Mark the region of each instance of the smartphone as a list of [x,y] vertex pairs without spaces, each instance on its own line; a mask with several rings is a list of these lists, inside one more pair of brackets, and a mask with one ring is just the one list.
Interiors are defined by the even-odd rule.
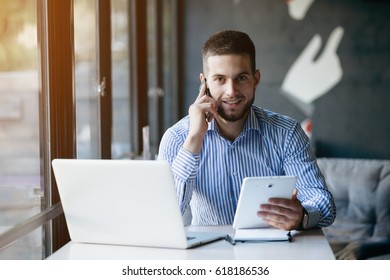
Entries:
[[206,87],[205,91],[205,95],[209,96],[210,98],[211,96],[211,94],[209,88],[207,84],[207,81],[205,77],[204,79],[204,83]]
[[[210,91],[208,87],[206,78],[204,78],[205,90],[205,95],[211,97],[211,95]],[[209,119],[210,113],[208,112],[205,113],[206,122],[209,122]]]

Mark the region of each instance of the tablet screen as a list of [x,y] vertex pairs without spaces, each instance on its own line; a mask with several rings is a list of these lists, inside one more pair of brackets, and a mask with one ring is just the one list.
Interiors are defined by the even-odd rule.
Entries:
[[297,180],[296,176],[278,176],[276,177],[247,177],[243,180],[240,194],[234,220],[233,224],[233,228],[238,229],[251,228],[268,227],[269,225],[260,217],[256,215],[260,208],[260,204],[266,204],[270,198],[286,198],[291,199]]

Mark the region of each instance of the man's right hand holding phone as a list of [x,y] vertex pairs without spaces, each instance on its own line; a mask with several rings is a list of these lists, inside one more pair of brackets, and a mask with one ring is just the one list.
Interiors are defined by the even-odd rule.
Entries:
[[189,108],[190,127],[188,135],[183,145],[185,149],[192,153],[200,153],[203,139],[208,129],[208,124],[218,113],[218,106],[217,101],[210,95],[206,95],[206,89],[208,90],[207,86],[205,82],[205,78],[202,79],[203,75],[201,75],[202,82],[202,86],[200,87],[200,91],[195,101]]

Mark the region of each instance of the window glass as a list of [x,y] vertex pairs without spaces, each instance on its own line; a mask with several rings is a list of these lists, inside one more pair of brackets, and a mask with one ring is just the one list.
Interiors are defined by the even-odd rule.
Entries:
[[161,34],[160,30],[161,26],[160,17],[161,19],[161,12],[159,4],[156,0],[148,0],[147,5],[147,30],[148,34],[147,39],[148,55],[147,53],[148,67],[148,132],[147,136],[150,136],[146,143],[150,143],[145,152],[145,147],[143,147],[144,157],[147,159],[152,159],[156,157],[157,153],[158,140],[160,127],[162,122],[162,118],[160,118],[162,112],[161,107],[161,100],[164,94],[161,78],[161,57],[160,53],[162,48],[162,43],[160,38]]
[[112,149],[112,158],[123,158],[134,157],[130,153],[131,149],[130,126],[130,68],[129,57],[130,53],[129,46],[129,1],[124,0],[111,1],[111,37],[112,41],[111,45],[112,53],[112,98],[113,114]]
[[149,84],[148,96],[150,136],[150,148],[153,159],[156,156],[161,138],[164,132],[177,121],[178,112],[177,103],[177,90],[175,86],[175,65],[177,62],[177,49],[175,45],[176,20],[175,13],[177,2],[170,0],[148,0],[148,80]]
[[[21,1],[7,0],[2,0],[0,11],[0,234],[18,224],[39,213],[45,205],[43,186],[41,186],[40,172],[39,131],[38,72],[37,27],[37,12],[36,1],[30,0]],[[38,229],[0,252],[0,259],[42,259],[42,230]]]
[[99,101],[99,96],[97,90],[97,51],[96,36],[97,32],[96,9],[96,0],[74,0],[74,37],[75,43],[74,47],[75,55],[75,70],[76,104],[77,158],[100,158],[100,134],[99,121],[100,117],[99,110],[100,106]]
[[174,4],[172,0],[163,0],[163,26],[162,30],[163,34],[163,82],[164,86],[163,111],[163,127],[162,132],[163,132],[175,123],[178,119],[179,113],[179,109],[174,104],[178,104],[177,100],[178,96],[177,90],[174,85],[175,77],[174,68],[174,64],[177,59],[177,46],[175,46],[175,31],[176,25],[174,10]]
[[43,226],[41,226],[20,238],[7,247],[0,251],[0,260],[4,259],[13,260],[41,260],[44,256],[42,238]]

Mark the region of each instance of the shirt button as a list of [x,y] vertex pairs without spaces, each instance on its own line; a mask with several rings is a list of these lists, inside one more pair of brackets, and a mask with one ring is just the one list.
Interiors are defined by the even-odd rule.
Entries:
[[235,172],[233,172],[233,176],[237,176],[237,173]]

